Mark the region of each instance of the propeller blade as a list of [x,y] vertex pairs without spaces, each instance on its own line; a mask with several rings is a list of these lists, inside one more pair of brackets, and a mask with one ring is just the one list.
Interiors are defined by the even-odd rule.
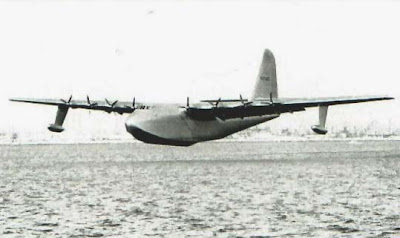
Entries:
[[245,103],[243,99],[241,93],[240,96],[240,100],[243,105],[245,105]]
[[249,105],[253,103],[251,102],[250,102],[246,99],[247,100],[243,99],[242,95],[240,95],[240,100],[244,107],[248,106]]
[[118,102],[118,100],[114,101],[111,105],[111,107],[114,107]]
[[215,107],[218,107],[219,103],[221,102],[221,98],[219,98],[215,105]]
[[189,97],[187,97],[187,108],[191,107],[190,106]]
[[119,101],[117,100],[112,103],[106,98],[105,99],[106,102],[109,106],[114,107],[115,105],[115,104]]
[[72,99],[72,95],[71,95],[68,100],[68,101],[64,99],[60,99],[60,101],[61,101],[65,104],[70,104],[70,103]]
[[91,107],[98,105],[98,103],[91,103],[89,96],[87,94],[87,104]]
[[133,99],[132,106],[134,110],[135,108],[135,96]]

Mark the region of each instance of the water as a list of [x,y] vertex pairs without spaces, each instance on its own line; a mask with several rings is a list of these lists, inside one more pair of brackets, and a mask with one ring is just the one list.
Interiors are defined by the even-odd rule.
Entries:
[[9,237],[396,237],[400,236],[400,143],[396,141],[366,141],[354,142],[343,141],[339,142],[227,142],[205,143],[186,148],[148,145],[140,143],[68,145],[34,145],[0,146],[0,237]]

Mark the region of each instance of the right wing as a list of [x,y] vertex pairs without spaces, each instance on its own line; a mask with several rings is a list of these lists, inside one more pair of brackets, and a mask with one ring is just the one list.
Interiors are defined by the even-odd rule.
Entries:
[[131,113],[138,108],[149,107],[139,103],[135,103],[135,99],[131,102],[123,102],[115,101],[111,102],[106,99],[105,101],[91,101],[88,96],[86,101],[82,100],[72,100],[72,96],[68,100],[60,99],[59,100],[55,99],[42,99],[20,98],[10,98],[9,101],[20,102],[38,104],[56,106],[67,109],[71,108],[76,110],[77,108],[82,109],[95,110],[104,111],[109,113],[114,112],[121,114],[126,113]]
[[69,108],[76,109],[78,108],[81,109],[104,111],[109,113],[114,112],[121,114],[126,113],[131,113],[137,109],[146,109],[150,107],[142,104],[135,103],[135,97],[132,102],[119,102],[118,100],[111,102],[106,99],[103,101],[91,101],[87,95],[87,101],[79,100],[72,100],[72,95],[68,100],[60,99],[41,99],[19,98],[10,98],[9,101],[20,102],[38,104],[56,106],[58,107],[56,118],[54,123],[49,125],[48,129],[53,132],[61,132],[65,130],[62,126],[66,117]]

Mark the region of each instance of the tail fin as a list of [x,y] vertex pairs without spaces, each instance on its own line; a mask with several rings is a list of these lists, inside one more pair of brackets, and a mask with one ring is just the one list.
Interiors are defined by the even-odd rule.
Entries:
[[275,60],[273,55],[271,51],[267,49],[265,49],[262,62],[260,67],[259,72],[256,83],[251,100],[252,102],[258,98],[270,98],[272,95],[272,98],[278,98],[278,96],[276,70]]

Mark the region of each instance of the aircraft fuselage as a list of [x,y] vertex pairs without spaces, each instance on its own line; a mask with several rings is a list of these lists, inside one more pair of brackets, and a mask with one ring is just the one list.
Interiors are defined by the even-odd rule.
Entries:
[[180,108],[176,105],[163,106],[158,107],[154,107],[147,110],[136,110],[127,120],[125,124],[127,131],[137,139],[147,143],[183,146],[187,146],[204,141],[219,139],[269,120],[279,117],[279,114],[268,115],[222,120],[216,117],[208,120],[196,120],[189,116],[184,108]]

